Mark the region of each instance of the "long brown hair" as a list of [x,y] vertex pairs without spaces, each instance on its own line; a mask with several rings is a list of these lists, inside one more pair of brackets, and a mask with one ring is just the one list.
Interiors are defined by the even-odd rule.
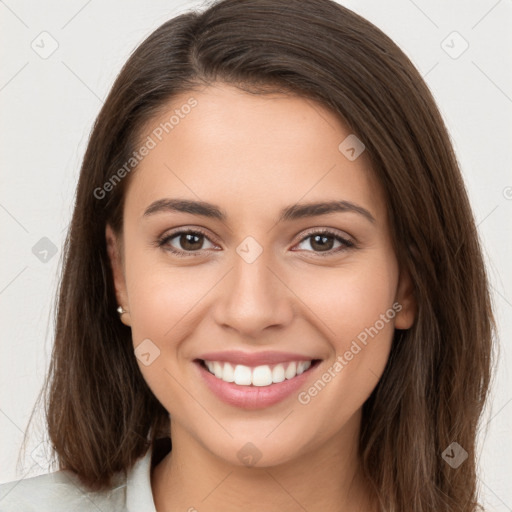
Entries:
[[[111,271],[105,243],[105,225],[109,221],[117,233],[122,233],[123,198],[131,173],[108,188],[104,185],[128,162],[143,134],[143,128],[175,95],[217,82],[232,84],[255,94],[277,91],[303,96],[329,107],[364,144],[387,201],[393,243],[399,263],[412,277],[417,305],[417,319],[411,330],[396,330],[389,360],[382,378],[363,408],[360,453],[364,471],[382,508],[396,512],[471,511],[478,509],[475,440],[490,381],[492,362],[492,343],[495,327],[484,264],[470,204],[445,124],[423,79],[403,52],[373,24],[331,0],[222,0],[199,12],[189,11],[163,24],[136,49],[121,71],[95,123],[81,168],[73,216],[64,249],[63,270],[57,302],[55,341],[45,391],[45,409],[50,440],[60,466],[75,472],[92,490],[109,487],[113,473],[128,469],[168,427],[168,413],[148,388],[135,362],[130,329],[119,321]],[[469,454],[456,470],[441,455],[455,441]]]

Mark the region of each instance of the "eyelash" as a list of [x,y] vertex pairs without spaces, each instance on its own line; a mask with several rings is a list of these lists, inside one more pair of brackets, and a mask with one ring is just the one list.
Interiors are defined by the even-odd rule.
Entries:
[[[299,244],[312,237],[315,235],[320,235],[329,236],[340,242],[342,246],[335,249],[331,249],[327,251],[306,251],[308,252],[312,252],[321,257],[327,257],[332,255],[352,248],[356,248],[356,244],[352,241],[344,238],[332,231],[325,229],[319,229],[308,232],[298,243]],[[162,247],[171,240],[183,234],[190,234],[203,236],[212,243],[206,233],[196,227],[195,229],[183,230],[172,233],[159,238],[156,242],[157,247]],[[179,257],[201,256],[203,251],[204,250],[194,251],[182,251],[172,247],[169,247],[164,249],[167,250]]]

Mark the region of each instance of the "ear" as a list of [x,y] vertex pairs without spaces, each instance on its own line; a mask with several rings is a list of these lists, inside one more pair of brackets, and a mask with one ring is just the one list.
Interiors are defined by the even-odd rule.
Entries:
[[396,315],[395,320],[395,329],[409,329],[413,324],[415,320],[417,311],[417,302],[415,297],[413,284],[409,274],[405,269],[400,269],[399,279],[395,301],[401,306],[401,308]]
[[122,307],[126,312],[121,314],[120,319],[124,325],[131,326],[130,316],[128,302],[128,297],[124,272],[122,253],[122,241],[120,237],[115,234],[109,223],[106,226],[105,232],[107,251],[113,275],[114,284],[116,297],[118,305]]

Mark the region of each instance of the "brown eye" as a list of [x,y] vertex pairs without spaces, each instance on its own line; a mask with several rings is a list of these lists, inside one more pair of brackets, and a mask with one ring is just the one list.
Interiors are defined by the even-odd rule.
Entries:
[[203,244],[204,236],[200,234],[190,233],[185,234],[181,234],[177,236],[179,243],[184,250],[188,250],[192,251],[196,250],[201,249]]
[[314,250],[325,251],[331,250],[333,246],[335,241],[334,237],[323,235],[316,235],[310,236],[310,245]]
[[328,255],[342,251],[355,246],[353,242],[342,237],[330,231],[317,231],[309,234],[300,241],[299,246],[306,243],[306,247],[302,247],[303,250],[312,251],[316,253],[327,253],[325,254],[318,254],[323,256]]
[[[206,249],[209,249],[215,246],[204,233],[192,230],[183,230],[166,236],[159,240],[158,245],[171,252],[181,256],[186,256],[190,255],[194,256],[200,254],[194,254]],[[207,242],[211,245],[208,247],[204,247],[205,242]]]

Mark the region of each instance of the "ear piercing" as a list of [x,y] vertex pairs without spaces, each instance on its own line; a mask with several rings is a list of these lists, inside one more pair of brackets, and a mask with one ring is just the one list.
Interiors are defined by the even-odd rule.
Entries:
[[129,315],[123,318],[123,314],[128,313],[127,309],[126,311],[122,306],[119,306],[117,309],[118,315],[119,313],[120,320],[123,324],[130,327],[131,326],[130,317]]

